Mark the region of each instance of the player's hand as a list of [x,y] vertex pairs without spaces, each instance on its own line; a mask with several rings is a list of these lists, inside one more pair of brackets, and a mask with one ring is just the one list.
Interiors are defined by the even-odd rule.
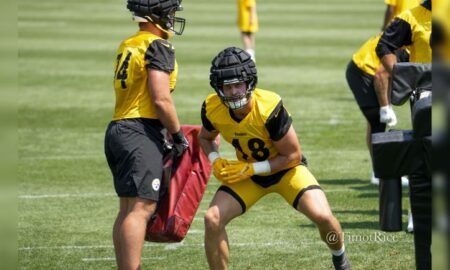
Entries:
[[181,130],[180,130],[176,133],[172,134],[173,144],[173,150],[175,154],[175,156],[179,157],[186,151],[189,146],[189,144],[186,138]]
[[397,118],[393,109],[392,110],[392,105],[388,105],[386,106],[380,107],[380,112],[379,110],[380,116],[380,122],[382,123],[386,123],[388,127],[392,127],[396,125],[397,123]]
[[226,166],[228,162],[226,159],[223,159],[219,157],[215,159],[212,164],[213,169],[213,173],[216,178],[220,181],[223,182],[222,178],[220,174],[220,171]]
[[255,174],[254,167],[252,163],[243,162],[239,161],[228,161],[225,167],[220,170],[220,176],[223,182],[230,184],[236,183],[244,180],[248,179]]

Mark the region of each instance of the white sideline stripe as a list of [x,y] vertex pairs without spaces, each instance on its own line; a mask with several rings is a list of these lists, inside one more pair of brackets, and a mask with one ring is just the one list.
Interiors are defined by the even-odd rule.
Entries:
[[[51,249],[58,250],[70,250],[99,249],[112,249],[115,247],[112,245],[94,245],[90,246],[39,246],[21,247],[17,249],[20,251],[47,250]],[[186,244],[183,242],[178,243],[171,243],[167,244],[161,243],[145,243],[143,247],[164,247],[164,250],[172,250],[177,249],[180,247],[203,247],[204,245],[203,243],[193,244]],[[233,243],[232,246],[238,246],[259,247],[284,245],[287,246],[294,245],[298,245],[299,243],[294,242],[280,241],[275,242],[255,243],[254,242],[242,243]],[[322,244],[322,241],[314,241],[302,240],[300,245],[316,244],[314,243]]]
[[[80,197],[86,198],[91,197],[107,197],[116,196],[116,194],[114,193],[76,193],[68,194],[70,193],[66,194],[38,194],[34,195],[30,194],[26,195],[19,195],[18,198],[19,199],[31,200],[36,199],[59,198],[63,198]],[[358,192],[357,190],[353,190],[349,188],[350,189],[324,189],[325,193],[338,192]]]
[[103,159],[105,158],[104,155],[59,155],[61,156],[56,155],[54,156],[46,156],[26,157],[21,157],[20,156],[19,161],[24,160],[22,161],[35,160],[65,160],[84,159],[98,159],[102,158]]
[[[87,262],[105,261],[114,261],[117,259],[114,257],[101,257],[97,258],[82,258],[82,261]],[[142,260],[162,260],[166,258],[166,257],[162,256],[164,257],[144,257],[140,259]]]
[[70,194],[49,194],[29,195],[19,195],[18,198],[21,199],[37,199],[56,198],[60,198],[79,197],[105,197],[116,196],[116,194],[114,193],[74,193]]

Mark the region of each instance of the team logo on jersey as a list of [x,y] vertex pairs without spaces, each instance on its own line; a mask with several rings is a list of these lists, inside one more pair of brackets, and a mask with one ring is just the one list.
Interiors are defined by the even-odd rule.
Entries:
[[160,188],[161,182],[160,184],[160,179],[156,178],[152,181],[152,188],[156,191],[158,191]]

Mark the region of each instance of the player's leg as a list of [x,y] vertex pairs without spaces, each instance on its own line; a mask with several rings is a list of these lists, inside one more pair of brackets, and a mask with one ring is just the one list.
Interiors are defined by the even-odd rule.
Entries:
[[219,188],[214,197],[205,215],[205,251],[210,269],[227,269],[228,265],[229,249],[228,237],[225,229],[226,225],[234,218],[242,214],[264,195],[268,191],[256,184],[250,179],[244,181],[229,185],[224,185]]
[[251,58],[255,61],[255,41],[254,36],[252,32],[241,32],[242,39],[245,51],[250,54]]
[[120,246],[120,229],[124,220],[126,216],[128,207],[128,203],[127,198],[119,198],[119,211],[113,226],[113,241],[116,260],[117,266],[120,266],[121,264]]
[[215,195],[204,217],[205,227],[205,233],[204,238],[206,255],[210,269],[227,269],[229,253],[228,239],[225,227],[232,219],[242,214],[242,208],[240,204],[233,196],[226,192],[219,190]]
[[[367,131],[366,137],[367,135],[367,147],[368,147],[371,159],[372,161],[372,134],[375,133],[384,132],[386,128],[386,124],[379,121],[379,107],[368,107],[364,108],[360,108],[363,113],[363,114],[367,120],[368,124]],[[379,185],[379,178],[376,178],[373,171],[372,170],[371,177],[371,183],[375,185]]]
[[[148,221],[156,208],[156,202],[159,198],[159,184],[162,177],[162,165],[163,153],[162,146],[159,141],[150,136],[145,134],[145,130],[137,121],[127,120],[122,120],[109,125],[105,139],[105,152],[114,180],[114,184],[117,195],[120,197],[120,205],[119,212],[113,227],[113,240],[119,269],[137,269],[140,264],[140,257],[144,241],[146,226]],[[143,132],[138,132],[135,130],[143,130]]]
[[305,215],[317,225],[321,238],[328,246],[332,254],[332,259],[335,269],[352,269],[349,262],[345,255],[344,240],[342,230],[340,224],[332,213],[325,195],[323,191],[319,189],[315,189],[311,190],[308,190],[303,194],[298,203],[297,210]]
[[127,198],[128,204],[127,213],[120,227],[119,233],[120,251],[121,258],[119,259],[120,265],[119,269],[140,269],[140,264],[142,251],[145,237],[147,223],[154,212],[156,208],[156,202],[151,200],[139,198]]
[[[343,244],[343,240],[341,227],[339,223],[332,213],[327,200],[324,193],[321,189],[313,189],[305,191],[299,201],[297,206],[297,210],[301,212],[317,225],[322,239],[328,246],[331,250],[338,250],[342,248]],[[337,239],[328,239],[329,237],[333,237],[334,234]]]
[[[342,231],[339,223],[332,213],[324,193],[321,189],[315,177],[311,174],[306,166],[300,165],[290,170],[284,175],[279,184],[276,185],[276,192],[283,196],[287,202],[297,210],[305,215],[317,225],[322,239],[329,247],[333,256],[333,263],[336,269],[349,269],[350,265],[345,257]],[[336,267],[337,264],[342,266],[343,263],[349,267]]]

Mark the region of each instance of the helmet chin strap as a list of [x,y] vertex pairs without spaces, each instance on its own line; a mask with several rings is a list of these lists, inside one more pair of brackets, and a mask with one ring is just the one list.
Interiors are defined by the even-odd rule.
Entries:
[[163,29],[160,25],[156,23],[148,16],[143,17],[139,16],[133,14],[132,19],[136,22],[150,22],[154,24],[157,28],[167,34],[169,39],[170,38],[173,37],[174,33],[174,32],[169,30]]

